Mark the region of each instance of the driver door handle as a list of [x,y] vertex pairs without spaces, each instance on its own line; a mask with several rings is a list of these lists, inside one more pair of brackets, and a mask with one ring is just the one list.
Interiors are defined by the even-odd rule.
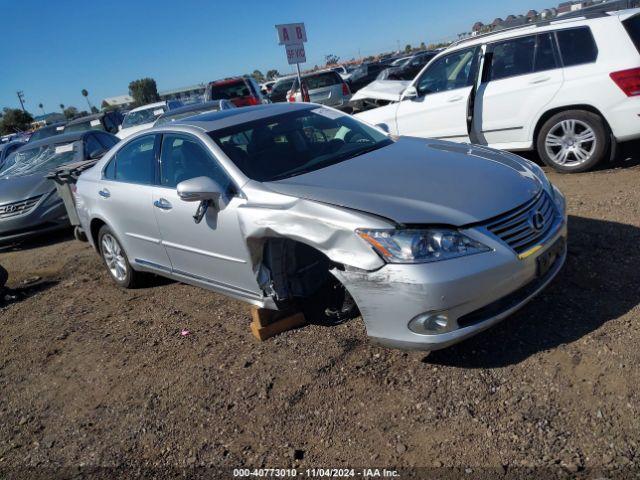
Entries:
[[98,192],[99,195],[104,198],[108,198],[110,197],[110,193],[108,189],[104,188]]
[[531,84],[538,84],[543,83],[549,80],[550,80],[551,77],[547,76],[543,77],[538,77],[534,79],[529,82]]
[[455,96],[448,98],[448,102],[455,102],[459,101],[463,99],[463,96],[459,95],[457,96]]
[[163,210],[168,210],[172,209],[172,207],[171,203],[167,200],[163,198],[157,199],[159,200],[154,201],[154,206]]

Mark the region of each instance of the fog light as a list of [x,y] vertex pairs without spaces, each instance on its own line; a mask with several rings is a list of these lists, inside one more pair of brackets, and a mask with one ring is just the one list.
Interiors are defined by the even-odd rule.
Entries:
[[446,312],[429,312],[420,314],[411,320],[408,325],[409,329],[415,333],[422,334],[433,334],[444,333],[449,330],[449,319]]

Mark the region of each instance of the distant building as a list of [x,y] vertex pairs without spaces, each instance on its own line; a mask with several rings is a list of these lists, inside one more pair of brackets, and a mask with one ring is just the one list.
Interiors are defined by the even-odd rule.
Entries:
[[114,97],[106,98],[102,101],[101,108],[127,108],[133,104],[134,100],[130,95],[120,95]]
[[538,16],[538,12],[537,11],[532,9],[527,12],[526,16],[529,20],[533,20],[534,19]]
[[496,18],[495,18],[491,24],[492,28],[493,26],[494,28],[499,26],[504,22],[502,18],[498,17]]
[[472,32],[480,32],[484,26],[484,25],[482,22],[478,21],[474,23],[474,24],[472,27]]

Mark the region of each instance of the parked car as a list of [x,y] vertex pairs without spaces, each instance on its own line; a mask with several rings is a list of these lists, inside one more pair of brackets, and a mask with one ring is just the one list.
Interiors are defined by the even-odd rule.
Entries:
[[158,126],[192,116],[207,112],[224,110],[236,108],[229,100],[215,100],[214,101],[192,104],[170,110],[158,117],[152,126]]
[[640,138],[638,119],[638,98],[640,91],[640,8],[615,12],[591,14],[587,17],[568,18],[562,21],[540,23],[461,41],[434,58],[408,87],[398,94],[398,102],[358,114],[362,120],[381,125],[396,134],[471,142],[508,150],[535,150],[546,164],[561,172],[579,172],[591,169],[605,158],[613,158],[618,142]]
[[223,99],[231,101],[237,107],[256,105],[268,102],[268,98],[264,97],[257,82],[253,78],[247,77],[235,77],[211,82],[207,86],[205,92],[205,101],[218,100]]
[[463,146],[443,141],[391,136],[337,110],[316,104],[269,104],[201,115],[138,133],[112,149],[94,168],[80,175],[77,185],[79,217],[90,240],[102,257],[112,279],[121,287],[133,287],[146,271],[234,296],[257,306],[272,309],[300,308],[309,316],[344,318],[359,308],[370,336],[390,346],[431,350],[446,347],[499,322],[538,294],[561,269],[566,256],[567,225],[564,198],[536,164],[515,155],[478,146]]
[[[306,86],[309,96],[310,102],[336,107],[344,106],[348,103],[351,97],[351,92],[347,84],[338,73],[329,70],[311,73],[302,76],[302,82]],[[287,95],[287,102],[299,102],[303,101],[297,76],[293,81],[291,89]]]
[[268,96],[270,93],[274,84],[276,83],[276,80],[268,80],[270,81],[266,81],[261,84],[260,85],[260,90],[264,96]]
[[412,80],[428,62],[436,56],[438,52],[434,51],[426,51],[417,53],[411,56],[402,58],[394,61],[386,68],[380,72],[376,79],[377,80]]
[[354,69],[349,76],[349,82],[350,90],[354,93],[358,91],[361,88],[374,81],[381,71],[386,68],[386,64],[380,63],[365,63]]
[[35,131],[29,138],[29,142],[33,142],[47,138],[51,136],[57,135],[62,133],[67,122],[58,122],[53,124],[42,127]]
[[269,99],[272,103],[287,102],[287,95],[292,88],[295,76],[286,76],[278,79],[272,88],[271,92],[269,95]]
[[31,236],[69,227],[69,223],[64,205],[56,192],[55,184],[45,177],[49,172],[60,165],[92,158],[97,159],[118,142],[117,137],[106,132],[92,130],[61,134],[27,144],[10,155],[0,171],[0,244],[15,243]]
[[14,140],[7,143],[0,144],[0,170],[4,163],[9,156],[15,151],[19,148],[23,146],[26,142],[19,140]]
[[64,128],[63,133],[78,132],[93,130],[101,130],[112,134],[116,134],[122,122],[122,116],[120,112],[116,111],[110,111],[77,118],[67,123]]
[[162,101],[141,106],[133,109],[126,114],[122,120],[122,124],[119,130],[116,134],[121,140],[139,131],[152,127],[155,121],[166,112],[181,107],[182,103],[178,101]]

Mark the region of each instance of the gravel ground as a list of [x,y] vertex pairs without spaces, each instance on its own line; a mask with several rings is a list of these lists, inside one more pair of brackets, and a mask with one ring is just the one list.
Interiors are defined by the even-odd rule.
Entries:
[[[249,309],[238,301],[179,283],[158,281],[148,288],[126,291],[114,286],[92,248],[65,236],[0,252],[0,262],[9,270],[12,295],[0,310],[0,478],[66,478],[74,475],[111,478],[142,474],[159,478],[208,472],[208,478],[231,478],[194,467],[359,467],[425,467],[418,475],[510,476],[603,475],[608,478],[635,475],[640,469],[639,372],[640,304],[640,164],[631,162],[587,174],[549,176],[567,194],[570,216],[569,254],[565,269],[540,297],[497,327],[452,348],[426,355],[385,349],[368,342],[361,318],[333,327],[311,325],[258,344],[249,333]],[[90,474],[90,467],[106,467]]]

